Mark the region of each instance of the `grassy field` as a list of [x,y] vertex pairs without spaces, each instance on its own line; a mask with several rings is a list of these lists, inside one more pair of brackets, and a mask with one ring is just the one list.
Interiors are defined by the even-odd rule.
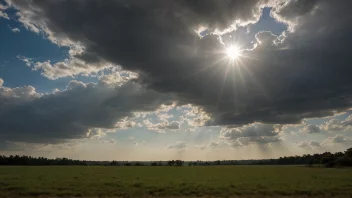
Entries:
[[222,166],[200,167],[120,167],[98,166],[71,166],[13,167],[0,167],[0,197],[55,197],[59,196],[82,197],[179,197],[187,196],[196,197],[281,197],[285,196],[298,197],[306,196],[339,197],[352,197],[352,169],[338,169],[312,168],[292,166]]

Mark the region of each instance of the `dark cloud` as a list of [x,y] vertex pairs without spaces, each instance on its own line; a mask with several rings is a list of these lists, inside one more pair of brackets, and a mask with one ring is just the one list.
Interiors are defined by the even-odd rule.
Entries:
[[[332,115],[336,111],[343,111],[351,107],[352,80],[350,63],[352,58],[349,53],[349,43],[351,43],[352,21],[349,15],[350,1],[317,0],[306,2],[293,0],[276,4],[271,1],[220,1],[216,0],[198,1],[163,1],[159,0],[149,1],[128,0],[104,1],[71,1],[67,0],[55,1],[39,1],[6,0],[20,11],[20,21],[27,27],[33,30],[40,29],[46,33],[50,39],[62,45],[72,45],[78,43],[83,45],[82,51],[71,54],[72,58],[80,60],[91,65],[109,62],[120,65],[125,69],[139,73],[138,82],[160,92],[176,94],[180,104],[192,104],[200,106],[211,118],[208,125],[241,125],[255,122],[274,123],[298,123],[304,118]],[[269,32],[257,33],[256,48],[242,52],[238,65],[228,66],[229,60],[224,57],[224,47],[218,35],[210,35],[200,38],[195,31],[201,26],[223,30],[235,21],[247,22],[256,20],[260,14],[259,8],[265,5],[275,6],[271,15],[289,24],[292,31],[280,37]],[[118,105],[118,109],[131,109],[135,102],[124,101]],[[114,103],[118,98],[111,97],[107,104],[114,108]],[[147,104],[137,103],[137,109]]]
[[247,146],[250,144],[268,144],[281,141],[281,138],[279,137],[280,131],[281,128],[278,126],[270,124],[265,124],[253,123],[255,124],[246,125],[242,127],[230,128],[225,128],[221,130],[220,135],[220,139],[227,140],[231,145],[236,147],[239,146]]
[[[170,97],[151,90],[147,90],[139,85],[130,81],[119,87],[112,87],[99,83],[95,84],[91,83],[87,84],[77,81],[71,81],[65,91],[59,91],[45,95],[38,94],[33,87],[14,88],[12,89],[0,86],[0,140],[4,140],[16,142],[53,143],[64,141],[70,139],[75,139],[93,137],[104,136],[104,132],[98,128],[108,129],[121,128],[119,121],[127,117],[132,117],[134,111],[154,111],[158,109],[160,105],[169,103]],[[127,128],[131,124],[126,124]]]
[[236,139],[242,137],[249,137],[268,136],[277,136],[279,132],[278,129],[276,129],[274,125],[268,124],[260,124],[254,123],[256,124],[247,125],[242,127],[232,128],[226,128],[222,129],[220,134],[221,138],[226,139]]

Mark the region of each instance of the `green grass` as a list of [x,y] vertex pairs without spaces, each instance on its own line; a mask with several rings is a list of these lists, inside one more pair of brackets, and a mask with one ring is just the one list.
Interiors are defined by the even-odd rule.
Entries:
[[166,197],[189,196],[196,197],[200,196],[221,197],[258,197],[271,196],[275,197],[286,196],[319,196],[330,197],[334,196],[351,197],[352,193],[352,169],[338,169],[312,168],[292,166],[222,166],[200,167],[126,167],[92,166],[68,166],[18,167],[0,167],[0,197],[30,197],[34,196],[47,197],[67,196],[74,197],[144,197],[162,196]]

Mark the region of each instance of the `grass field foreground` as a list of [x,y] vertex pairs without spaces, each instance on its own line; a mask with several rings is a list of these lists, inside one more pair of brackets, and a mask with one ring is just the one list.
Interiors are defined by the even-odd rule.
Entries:
[[121,167],[99,166],[46,166],[40,167],[20,166],[0,167],[0,197],[9,197],[22,196],[29,197],[46,196],[53,197],[60,196],[83,197],[114,197],[183,196],[202,196],[225,197],[237,196],[241,197],[248,196],[299,196],[350,197],[352,193],[352,169],[340,169],[312,168],[293,166],[220,166],[198,167]]

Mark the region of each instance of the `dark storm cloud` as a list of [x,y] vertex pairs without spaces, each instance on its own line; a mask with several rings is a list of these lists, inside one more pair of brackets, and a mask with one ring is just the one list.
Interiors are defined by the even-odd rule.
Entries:
[[120,87],[114,88],[101,83],[95,84],[87,84],[77,81],[71,81],[68,85],[66,90],[62,91],[58,91],[47,95],[41,95],[36,93],[34,87],[14,88],[12,89],[0,86],[0,104],[5,104],[0,106],[0,141],[44,143],[55,143],[64,141],[70,139],[75,139],[99,136],[102,132],[99,128],[109,129],[118,128],[117,122],[126,117],[131,117],[133,111],[155,111],[160,105],[169,103],[170,99],[169,97],[154,91],[150,91],[133,82],[128,82]]
[[[274,1],[183,1],[141,1],[135,0],[95,1],[38,1],[6,0],[19,10],[22,22],[29,28],[40,28],[48,35],[50,39],[63,45],[78,43],[84,46],[83,53],[73,53],[73,57],[91,64],[105,61],[120,65],[125,69],[141,73],[138,82],[160,92],[176,94],[180,104],[190,103],[201,106],[212,118],[208,124],[213,125],[247,124],[253,122],[276,123],[297,123],[306,118],[330,115],[335,111],[343,111],[352,106],[351,102],[352,84],[349,48],[351,43],[352,21],[349,12],[351,1],[341,1],[319,0],[306,2],[294,0],[275,4]],[[266,32],[257,33],[257,48],[242,52],[241,65],[227,68],[228,60],[220,61],[225,55],[219,52],[224,50],[224,46],[220,43],[218,35],[208,35],[200,39],[195,31],[201,26],[222,30],[234,21],[246,22],[256,20],[259,15],[259,8],[266,3],[274,7],[272,15],[276,18],[289,24],[294,31],[286,33],[286,38],[276,36]]]

